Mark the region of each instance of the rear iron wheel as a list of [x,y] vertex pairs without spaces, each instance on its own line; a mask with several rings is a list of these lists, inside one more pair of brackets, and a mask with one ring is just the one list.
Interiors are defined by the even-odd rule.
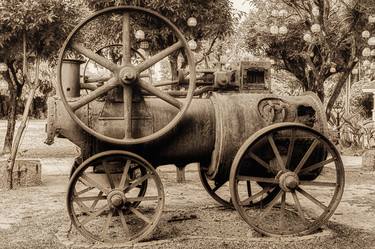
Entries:
[[74,173],[70,181],[67,196],[67,209],[72,223],[83,236],[91,240],[109,243],[118,243],[135,242],[143,239],[151,233],[157,224],[161,216],[164,205],[164,193],[162,183],[155,169],[144,159],[132,153],[123,151],[106,151],[98,154],[88,159],[82,163]]
[[[343,164],[339,153],[335,147],[325,136],[313,129],[300,124],[290,123],[282,123],[269,126],[257,132],[244,143],[238,152],[233,162],[230,175],[230,188],[233,204],[240,215],[249,225],[262,234],[273,236],[284,235],[302,235],[312,233],[322,226],[333,214],[339,203],[343,193],[345,177]],[[258,200],[266,190],[277,187],[277,192],[270,202],[263,207],[254,208],[251,203]],[[252,187],[261,184],[263,188],[253,189],[250,197],[245,190],[248,181]]]

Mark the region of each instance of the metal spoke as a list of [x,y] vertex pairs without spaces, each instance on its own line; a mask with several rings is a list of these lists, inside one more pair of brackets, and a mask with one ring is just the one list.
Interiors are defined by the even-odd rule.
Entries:
[[122,176],[120,182],[119,187],[120,189],[124,189],[126,186],[127,181],[127,177],[129,170],[131,162],[132,161],[128,159],[126,162]]
[[130,33],[131,35],[130,21],[130,17],[129,13],[125,13],[123,16],[122,31],[122,64],[123,66],[131,63],[131,40]]
[[152,201],[158,200],[160,198],[157,196],[145,196],[143,197],[130,197],[126,199],[129,202],[137,202]]
[[102,186],[102,185],[91,178],[86,174],[82,174],[80,178],[86,182],[85,184],[90,186],[95,187],[104,193],[108,194],[109,192],[109,190],[104,186]]
[[170,95],[162,91],[151,84],[142,79],[139,79],[138,81],[138,85],[143,89],[152,94],[158,97],[163,100],[179,109],[180,109],[183,107],[183,103],[176,99]]
[[301,169],[305,164],[307,160],[310,156],[319,142],[320,141],[316,139],[315,138],[313,142],[310,146],[308,150],[303,157],[300,162],[297,166],[295,170],[294,169],[294,173],[298,174]]
[[153,83],[153,86],[157,87],[166,86],[177,84],[180,82],[178,80],[174,80],[172,81],[161,81]]
[[296,193],[295,192],[291,192],[295,203],[296,204],[299,216],[304,223],[306,223],[306,219],[305,219],[303,211],[300,203]]
[[302,168],[299,173],[301,174],[312,171],[316,169],[320,168],[326,165],[335,161],[337,159],[335,158],[331,158],[326,160],[315,164],[305,168]]
[[277,184],[279,183],[277,179],[273,178],[260,177],[248,176],[238,176],[238,181],[252,181],[259,182],[270,183]]
[[84,79],[84,83],[97,83],[109,81],[112,77],[112,76],[110,77],[102,77],[94,78]]
[[285,168],[288,169],[289,169],[291,160],[293,153],[294,149],[295,137],[295,131],[296,130],[292,129],[292,132],[288,148],[287,157],[286,163],[285,164]]
[[299,185],[311,186],[328,187],[336,187],[337,185],[336,183],[332,182],[322,182],[306,181],[300,181]]
[[104,200],[107,198],[104,196],[86,196],[88,197],[84,196],[86,197],[76,197],[75,200],[80,201],[89,201]]
[[117,71],[119,68],[116,64],[103,57],[96,53],[86,48],[81,44],[76,42],[75,42],[71,45],[73,49],[99,64],[104,67],[113,72]]
[[126,235],[130,235],[130,232],[127,224],[122,210],[118,210],[118,215],[119,213],[120,218],[124,231]]
[[251,153],[250,151],[249,156],[257,162],[266,169],[269,170],[270,168],[269,164],[268,164],[263,160],[256,155],[252,152]]
[[124,139],[127,139],[132,138],[132,116],[131,118],[132,112],[132,101],[133,91],[132,86],[128,85],[124,85],[123,88],[123,96],[124,120]]
[[283,193],[281,198],[281,202],[280,219],[280,229],[283,230],[285,229],[285,214],[286,198],[286,192],[283,191]]
[[214,192],[215,192],[225,184],[227,182],[221,182],[223,183],[219,183],[217,186],[215,182],[215,187],[211,190]]
[[151,176],[150,173],[147,173],[147,174],[139,178],[135,181],[123,191],[125,191],[125,193],[128,192],[134,188],[142,183],[146,180]]
[[85,193],[90,191],[96,187],[89,186],[91,187],[87,187],[87,188],[80,191],[76,193],[76,196],[78,196]]
[[283,191],[279,190],[278,194],[275,197],[264,210],[264,211],[259,217],[256,222],[258,225],[262,219],[265,218],[272,209],[276,204],[280,198],[282,194]]
[[100,191],[97,197],[99,198],[95,200],[94,201],[91,206],[90,209],[90,210],[94,210],[94,209],[99,201],[103,194],[103,193],[104,192]]
[[91,102],[97,98],[101,96],[111,90],[115,88],[118,84],[118,79],[116,78],[111,78],[109,81],[102,86],[98,87],[98,88],[91,92],[87,95],[83,96],[76,101],[70,104],[71,107],[74,111]]
[[108,167],[107,166],[105,160],[103,163],[104,169],[110,185],[111,189],[114,189],[115,187],[113,180],[111,176],[111,174]]
[[91,214],[90,215],[90,216],[80,222],[82,226],[83,225],[84,225],[96,218],[98,216],[105,212],[108,208],[108,207],[107,203],[106,205],[99,209],[95,212]]
[[311,195],[304,190],[299,187],[297,189],[298,193],[299,192],[308,199],[320,207],[324,210],[326,210],[329,208],[327,207],[322,203]]
[[103,228],[102,235],[103,239],[105,237],[107,237],[110,224],[112,219],[113,212],[114,211],[110,210],[107,216],[107,218]]
[[251,186],[251,182],[250,181],[246,181],[248,196],[250,197],[252,194]]
[[281,157],[278,149],[272,136],[272,134],[268,136],[268,140],[271,146],[275,156],[276,156],[278,164],[279,164],[280,169],[285,171],[285,166],[283,161]]
[[255,200],[257,198],[262,196],[267,193],[272,189],[268,187],[263,189],[259,192],[251,196],[243,201],[240,202],[240,204],[246,206],[251,204],[253,200]]
[[136,67],[139,73],[149,68],[166,57],[182,47],[183,47],[183,43],[180,41],[177,42],[171,46],[165,49],[138,65]]
[[129,208],[131,212],[132,212],[138,217],[146,222],[146,223],[151,224],[151,220],[143,214],[138,210],[132,207]]

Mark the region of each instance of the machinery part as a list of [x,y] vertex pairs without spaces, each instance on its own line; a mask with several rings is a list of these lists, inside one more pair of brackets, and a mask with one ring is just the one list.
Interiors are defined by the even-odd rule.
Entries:
[[[88,65],[96,63],[90,59],[86,61],[86,62],[83,68],[82,77],[82,83],[81,87],[90,90],[96,90],[97,87],[91,85],[94,83],[99,84],[103,83],[111,78],[111,75],[103,75],[99,78],[90,78],[86,77]],[[106,45],[99,48],[95,53],[105,57],[104,53],[112,55],[112,58],[106,58],[108,59],[112,59],[112,62],[120,66],[121,66],[121,59],[122,55],[118,53],[122,50],[122,44],[109,44],[111,45]],[[136,65],[141,63],[141,62],[145,61],[145,57],[137,49],[131,48],[132,53],[136,55],[136,57],[132,59],[132,63]],[[152,71],[149,67],[148,74],[140,75],[141,78],[147,77],[150,83],[152,84]],[[113,57],[117,55],[117,58],[113,58]]]
[[[242,218],[257,231],[263,234],[272,236],[277,235],[299,235],[312,233],[324,224],[332,216],[340,201],[343,193],[345,177],[343,164],[339,153],[335,147],[327,138],[317,131],[304,125],[293,123],[278,123],[262,129],[251,136],[240,148],[233,162],[230,174],[230,189],[233,203]],[[265,208],[255,209],[247,204],[258,199],[267,189],[279,187],[278,192]],[[252,187],[258,183],[263,185],[263,189],[253,190],[250,198],[244,190],[244,182],[250,181]]]
[[[206,174],[207,170],[200,166],[199,172],[199,176],[202,184],[205,189],[210,196],[217,202],[225,207],[234,209],[234,207],[231,199],[229,190],[228,181],[223,182],[225,183],[213,181],[208,178]],[[280,188],[276,187],[265,192],[261,199],[257,200],[257,202],[252,202],[251,205],[255,207],[261,207],[266,205],[275,197]],[[248,196],[251,197],[251,190],[252,189],[248,188]],[[246,185],[250,187],[250,181],[248,181]]]
[[[57,88],[62,101],[67,111],[73,120],[83,129],[90,134],[101,140],[109,143],[123,145],[138,144],[148,142],[160,137],[175,127],[187,110],[192,100],[195,87],[195,80],[196,76],[193,56],[188,44],[183,35],[175,25],[167,19],[156,12],[141,7],[125,6],[118,6],[105,9],[97,12],[84,20],[73,30],[65,41],[61,50],[58,61],[57,74]],[[74,35],[92,20],[100,16],[107,14],[120,13],[123,15],[122,20],[122,43],[123,53],[121,67],[114,63],[88,49],[81,43],[74,41]],[[62,64],[69,48],[80,54],[85,56],[111,71],[113,75],[104,85],[86,95],[72,101],[72,99],[68,100],[63,91],[62,72]],[[171,46],[166,48],[152,56],[145,61],[138,65],[131,64],[131,31],[130,22],[131,14],[135,12],[138,13],[145,13],[159,20],[170,28],[173,32],[178,41]],[[110,137],[100,133],[91,128],[76,115],[76,111],[117,87],[123,87],[124,117],[124,134],[117,134],[117,137]],[[190,70],[190,76],[188,93],[184,101],[175,98],[152,85],[148,82],[140,78],[141,73],[171,54],[181,50],[184,49]],[[177,113],[174,117],[167,125],[151,134],[143,137],[132,137],[132,108],[133,88],[139,88],[148,92],[163,100],[176,108]]]
[[[124,151],[107,151],[95,155],[83,162],[74,173],[69,183],[67,198],[67,209],[72,223],[83,236],[91,240],[112,243],[136,242],[144,238],[153,231],[161,216],[164,205],[165,198],[162,183],[155,169],[146,160],[135,154]],[[146,187],[149,190],[146,195]]]

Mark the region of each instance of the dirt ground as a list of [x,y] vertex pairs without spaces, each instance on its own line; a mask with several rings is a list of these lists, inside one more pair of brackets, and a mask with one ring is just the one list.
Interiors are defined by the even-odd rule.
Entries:
[[[195,165],[190,165],[187,169],[185,184],[176,184],[176,171],[171,167],[161,168],[160,172],[166,196],[165,209],[158,226],[148,241],[134,245],[133,248],[281,248],[375,248],[375,187],[374,182],[375,172],[362,171],[359,157],[344,157],[344,162],[346,169],[346,185],[342,201],[327,226],[323,228],[323,232],[310,236],[283,239],[262,237],[251,229],[247,225],[234,210],[226,209],[217,204],[205,191],[201,185]],[[67,141],[59,138],[53,146],[44,145],[44,121],[32,121],[29,125],[20,150],[20,156],[26,158],[39,158],[42,163],[42,185],[40,186],[0,192],[0,248],[89,248],[93,246],[87,242],[73,230],[68,240],[62,240],[69,226],[69,219],[66,211],[65,200],[69,168],[78,150]],[[194,216],[194,219],[175,222],[170,222],[171,218],[175,216]],[[0,121],[0,144],[2,144],[5,131],[5,122]]]

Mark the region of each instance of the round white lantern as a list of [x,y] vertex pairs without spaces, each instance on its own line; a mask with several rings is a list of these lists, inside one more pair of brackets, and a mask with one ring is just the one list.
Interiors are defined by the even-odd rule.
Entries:
[[336,73],[336,69],[333,65],[330,69],[331,74],[332,73]]
[[375,63],[373,61],[370,65],[370,69],[375,70]]
[[375,23],[375,16],[374,15],[370,15],[368,18],[369,23]]
[[141,41],[140,44],[140,48],[144,50],[148,49],[149,47],[149,42],[147,41]]
[[314,8],[313,6],[312,12],[313,16],[318,17],[320,13],[319,8],[315,6]]
[[359,72],[360,71],[356,68],[352,70],[352,74],[355,75],[357,75]]
[[190,17],[189,19],[188,17],[187,23],[189,27],[195,27],[197,24],[197,19],[194,17]]
[[273,17],[277,17],[278,16],[278,12],[275,8],[274,10],[272,10],[271,14]]
[[306,33],[303,37],[304,41],[308,42],[309,43],[313,42],[312,41],[312,36],[308,33]]
[[314,33],[319,33],[321,30],[321,28],[319,24],[313,24],[311,27],[311,31]]
[[371,49],[367,47],[365,48],[364,48],[362,52],[362,56],[367,57],[369,57],[371,54]]
[[274,59],[270,59],[270,64],[273,65],[275,64],[275,60]]
[[362,32],[362,37],[365,38],[369,38],[370,36],[370,32],[366,30]]
[[288,28],[284,25],[279,28],[279,33],[283,35],[287,34],[288,30]]
[[375,56],[375,49],[372,49],[370,54],[371,56]]
[[273,25],[270,27],[270,33],[274,35],[277,35],[279,32],[279,28],[277,26]]
[[364,60],[363,62],[363,66],[366,67],[370,66],[371,62],[368,60]]
[[373,46],[375,46],[375,37],[373,36],[374,37],[370,37],[368,40],[368,45]]
[[189,41],[188,44],[191,50],[195,50],[197,47],[197,42],[196,44],[195,39],[194,41],[193,39]]
[[0,63],[0,72],[6,72],[8,69],[8,67],[6,63]]
[[284,9],[281,9],[279,12],[279,16],[282,17],[286,17],[288,15],[288,11]]
[[138,40],[144,40],[145,38],[145,34],[143,30],[137,30],[135,34],[135,38]]

